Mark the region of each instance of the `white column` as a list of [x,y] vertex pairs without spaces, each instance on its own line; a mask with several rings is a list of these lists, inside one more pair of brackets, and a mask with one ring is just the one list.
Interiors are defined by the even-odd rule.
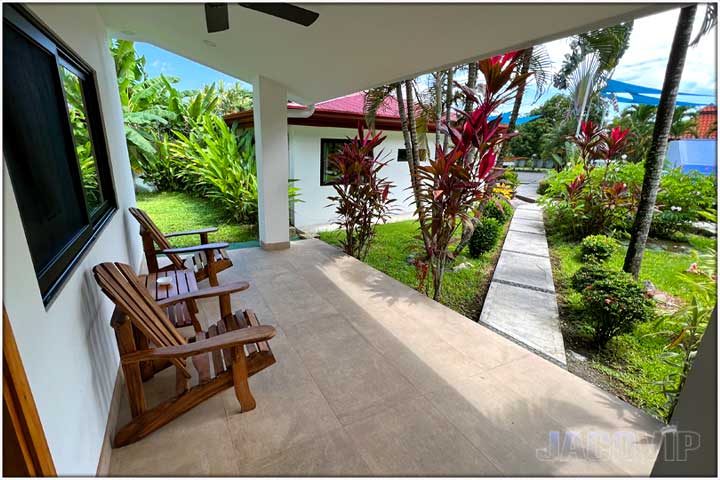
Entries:
[[259,76],[253,82],[253,108],[256,162],[257,161],[259,234],[261,246],[265,249],[271,250],[289,248],[289,220],[288,187],[289,169],[287,115],[287,92],[285,87],[269,79]]

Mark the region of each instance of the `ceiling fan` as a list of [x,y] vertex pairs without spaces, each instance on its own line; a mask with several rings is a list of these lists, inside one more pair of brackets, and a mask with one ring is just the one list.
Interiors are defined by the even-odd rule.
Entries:
[[[240,6],[263,13],[277,17],[307,27],[314,23],[320,15],[318,13],[287,3],[239,3]],[[228,3],[206,3],[205,8],[206,24],[208,33],[213,33],[223,31],[229,29],[228,7]]]

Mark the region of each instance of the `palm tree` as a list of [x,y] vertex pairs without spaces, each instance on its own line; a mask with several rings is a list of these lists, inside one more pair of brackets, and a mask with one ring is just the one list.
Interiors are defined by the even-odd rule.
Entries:
[[623,269],[637,278],[639,274],[645,247],[651,224],[663,165],[665,160],[669,134],[673,119],[677,95],[684,67],[687,51],[690,41],[697,5],[692,5],[681,9],[669,57],[654,127],[652,141],[645,164],[645,172],[640,200],[631,232],[631,237],[624,263]]
[[[530,73],[536,87],[536,93],[535,100],[540,98],[549,84],[550,79],[552,63],[543,45],[529,48],[522,52],[523,57],[518,69],[519,75],[525,75]],[[516,95],[510,118],[508,122],[507,132],[514,132],[525,92],[526,82],[519,86]],[[499,164],[507,153],[509,146],[509,142],[505,142],[501,148],[501,152],[499,158]]]

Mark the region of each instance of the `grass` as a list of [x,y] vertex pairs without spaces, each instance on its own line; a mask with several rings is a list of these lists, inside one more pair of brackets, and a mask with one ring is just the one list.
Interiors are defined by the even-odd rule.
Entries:
[[[137,193],[137,206],[148,213],[161,231],[166,233],[218,226],[218,231],[209,235],[209,242],[244,242],[258,239],[255,225],[240,225],[228,223],[224,218],[221,212],[209,201],[178,192],[162,192],[160,193]],[[194,235],[168,239],[173,246],[178,247],[197,245],[199,241],[199,236]]]
[[[579,243],[564,241],[556,237],[550,237],[549,241],[553,263],[555,281],[558,288],[563,334],[567,347],[586,355],[589,359],[587,365],[571,364],[570,369],[578,368],[573,372],[592,380],[597,380],[596,371],[604,377],[602,382],[622,398],[656,416],[666,400],[655,383],[662,380],[675,370],[659,359],[669,341],[669,337],[654,334],[664,329],[661,323],[652,321],[637,325],[633,332],[615,337],[602,352],[593,350],[582,331],[579,311],[581,307],[580,294],[569,288],[569,279],[581,265]],[[639,279],[651,281],[659,289],[689,303],[691,296],[687,286],[677,280],[677,276],[688,268],[695,258],[691,253],[679,253],[663,250],[645,250]],[[715,240],[696,236],[689,236],[690,247],[696,250],[715,248]],[[623,245],[608,261],[610,266],[621,270],[626,250]]]
[[[422,250],[422,242],[418,237],[418,225],[414,220],[381,225],[377,227],[375,238],[365,262],[410,287],[417,288],[418,284],[415,266],[407,263],[408,256]],[[444,276],[441,303],[474,320],[479,317],[485,288],[488,281],[502,242],[503,235],[494,249],[475,260],[461,254],[452,265],[470,262],[471,266],[453,273],[450,265]],[[320,238],[328,243],[339,246],[341,231],[321,232]]]

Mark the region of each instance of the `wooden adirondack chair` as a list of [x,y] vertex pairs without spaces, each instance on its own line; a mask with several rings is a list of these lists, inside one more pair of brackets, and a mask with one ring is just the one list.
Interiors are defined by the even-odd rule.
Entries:
[[[148,435],[212,396],[232,386],[243,412],[254,409],[256,404],[249,388],[248,377],[274,364],[275,360],[267,342],[277,333],[274,327],[260,325],[254,313],[249,310],[232,313],[228,310],[229,294],[250,288],[248,282],[238,282],[219,287],[214,287],[176,296],[163,301],[156,302],[139,280],[130,266],[120,263],[102,263],[93,268],[94,276],[101,289],[117,306],[111,323],[115,332],[128,391],[132,420],[117,431],[113,446],[118,447],[130,444]],[[173,327],[162,308],[177,302],[217,296],[228,296],[228,302],[221,302],[221,319],[205,332],[196,332],[195,338],[186,339]],[[146,404],[143,382],[170,365],[176,368],[176,395],[149,410]],[[197,385],[189,387],[189,381],[192,377],[187,359],[191,359],[198,381]]]
[[[148,271],[152,273],[168,270],[176,270],[190,268],[194,270],[197,282],[208,278],[211,286],[218,286],[217,273],[231,267],[232,263],[227,254],[226,248],[230,245],[224,242],[216,243],[209,243],[208,234],[217,231],[217,227],[207,228],[189,231],[163,234],[145,211],[135,208],[129,208],[129,212],[139,223],[141,227],[140,233],[142,238]],[[173,248],[167,240],[169,238],[189,235],[200,235],[200,245],[181,248]],[[172,263],[159,269],[157,254],[165,254]],[[192,266],[186,266],[185,260],[179,256],[187,253],[192,253]]]

